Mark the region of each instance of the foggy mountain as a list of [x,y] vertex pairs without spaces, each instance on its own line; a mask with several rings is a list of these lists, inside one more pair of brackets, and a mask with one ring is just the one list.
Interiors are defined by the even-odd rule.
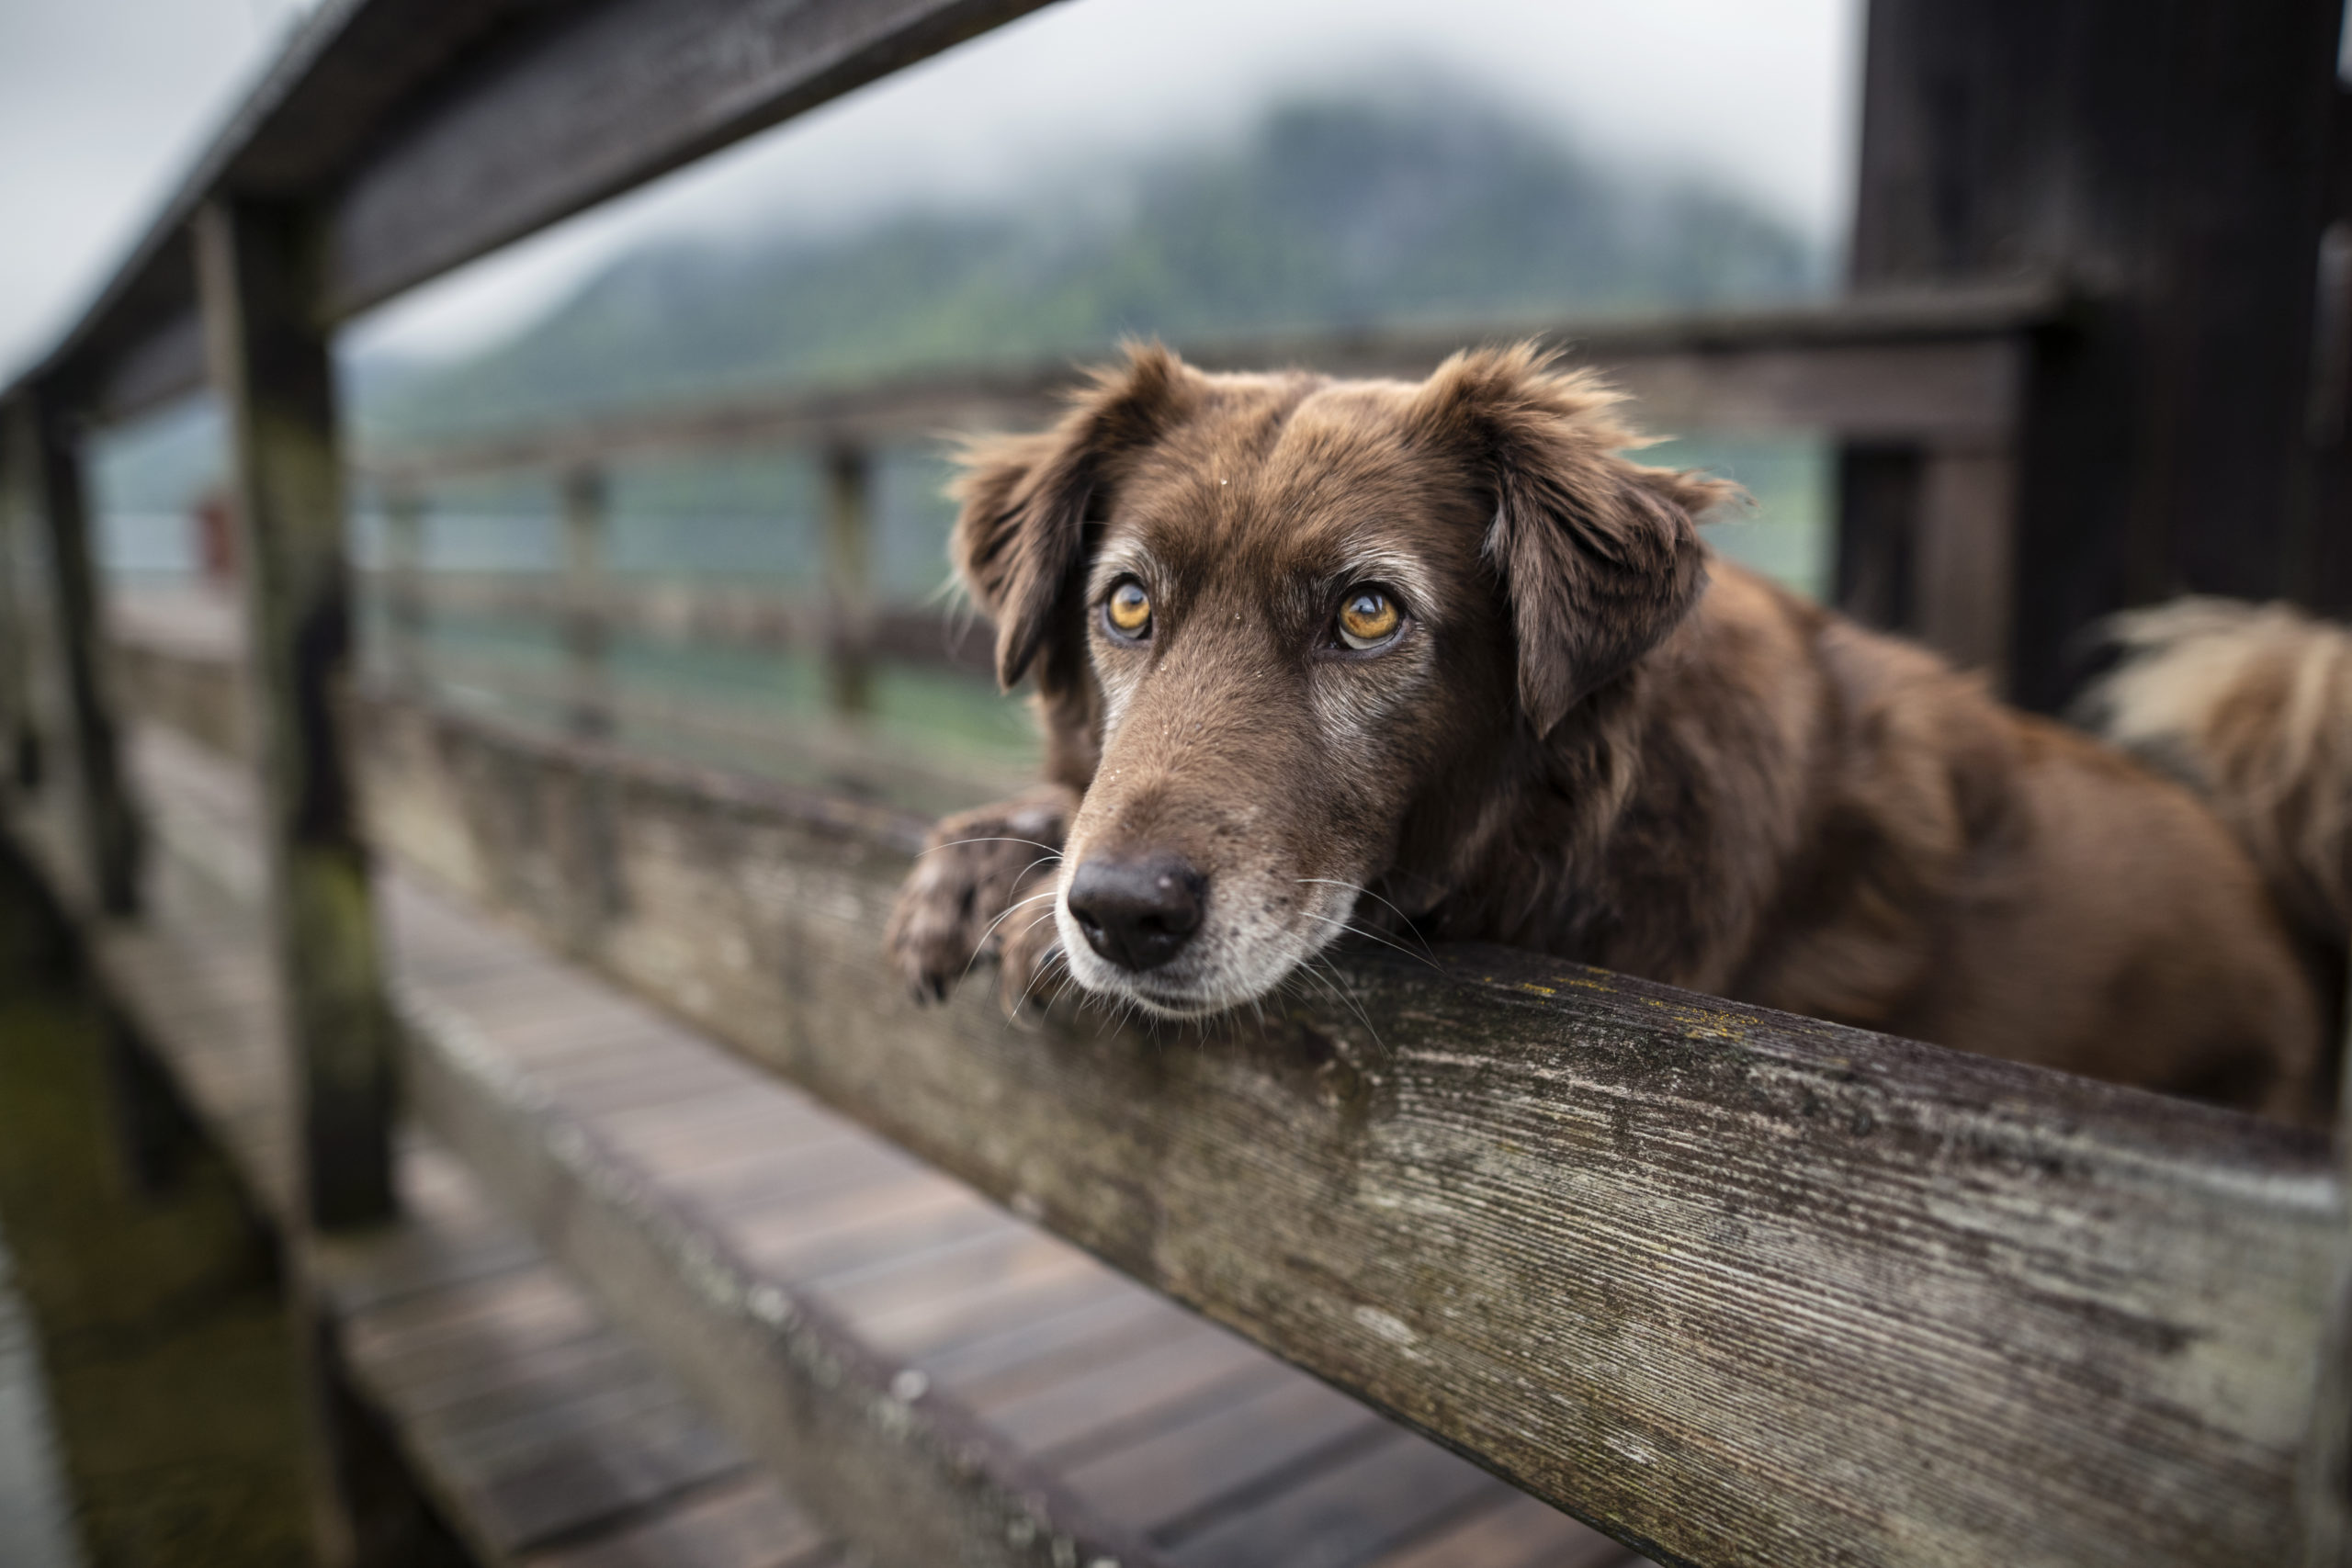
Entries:
[[357,366],[354,412],[372,440],[389,445],[588,411],[712,397],[730,390],[842,381],[925,367],[1102,351],[1125,334],[1224,339],[1257,332],[1713,305],[1805,296],[1823,285],[1823,258],[1789,225],[1739,196],[1692,178],[1644,175],[1607,165],[1495,109],[1458,85],[1389,99],[1306,98],[1273,107],[1236,147],[1176,155],[1033,197],[1016,210],[915,211],[832,238],[666,241],[626,254],[515,338],[462,362],[429,368]]

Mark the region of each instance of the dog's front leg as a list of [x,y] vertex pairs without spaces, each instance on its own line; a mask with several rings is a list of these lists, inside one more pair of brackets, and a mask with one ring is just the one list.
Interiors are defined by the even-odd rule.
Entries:
[[1000,961],[1001,992],[1009,1009],[1018,1004],[1057,938],[1053,912],[1064,834],[1078,807],[1078,795],[1064,786],[1045,784],[1012,799],[949,817],[937,825],[899,896],[885,933],[888,961],[922,998],[944,998],[980,955],[995,955]]

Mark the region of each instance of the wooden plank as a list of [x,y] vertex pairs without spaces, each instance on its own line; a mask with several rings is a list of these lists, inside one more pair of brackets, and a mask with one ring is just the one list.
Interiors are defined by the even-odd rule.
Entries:
[[[1342,967],[1353,1007],[1284,1001],[1263,1027],[1210,1032],[1172,1051],[1085,1018],[1014,1029],[977,996],[941,1011],[903,1004],[880,968],[878,935],[917,825],[749,784],[548,746],[469,721],[380,710],[368,730],[383,794],[428,797],[482,825],[506,819],[478,780],[556,799],[581,771],[604,772],[625,801],[617,863],[631,910],[585,951],[602,966],[892,1137],[1157,1286],[1653,1553],[1702,1563],[2230,1562],[2281,1555],[2321,1316],[2342,1244],[2324,1141],[2197,1106],[1786,1017],[1491,949],[1442,953],[1435,966],[1367,953]],[[479,837],[467,853],[495,867],[507,846]],[[492,892],[512,919],[543,913]]]
[[208,206],[200,215],[199,260],[212,372],[229,413],[254,715],[260,753],[263,846],[271,883],[271,935],[297,1077],[294,1107],[304,1213],[324,1227],[374,1223],[391,1212],[392,1041],[383,999],[366,852],[354,794],[345,695],[351,682],[352,622],[331,350],[315,320],[317,245],[314,219],[301,208],[238,201]]
[[1444,1450],[1392,1435],[1302,1484],[1220,1521],[1175,1544],[1169,1556],[1175,1568],[1351,1568],[1508,1492],[1489,1476]]
[[[768,587],[704,582],[650,581],[617,577],[607,579],[605,606],[608,626],[616,633],[670,643],[703,642],[793,651],[821,651],[829,636],[825,606]],[[865,630],[873,656],[914,664],[959,670],[993,680],[992,637],[984,628],[934,605],[874,605]],[[564,611],[560,584],[536,574],[503,573],[434,573],[413,591],[419,614],[555,622]],[[405,601],[401,574],[387,570],[372,585],[390,608]]]
[[1071,1487],[1115,1517],[1136,1518],[1156,1540],[1194,1532],[1219,1511],[1229,1511],[1235,1500],[1261,1497],[1294,1477],[1364,1447],[1390,1429],[1376,1416],[1338,1393],[1310,1381],[1283,1380],[1128,1444],[1086,1458],[1069,1473]]
[[1067,1301],[993,1333],[965,1338],[918,1359],[914,1364],[937,1385],[978,1407],[1012,1399],[1121,1359],[1168,1338],[1182,1310],[1106,1270],[1102,1277],[1069,1293]]
[[839,1546],[772,1482],[751,1476],[709,1490],[648,1520],[588,1544],[553,1550],[526,1559],[526,1568],[820,1568],[838,1560]]
[[1036,8],[1042,0],[608,0],[542,11],[536,27],[449,72],[387,117],[369,156],[344,173],[334,221],[327,306],[342,318],[750,134]]
[[1087,1455],[1143,1439],[1179,1424],[1239,1403],[1254,1391],[1293,1382],[1287,1375],[1267,1376],[1271,1367],[1256,1348],[1202,1325],[1196,1331],[1154,1346],[1147,1351],[1079,1377],[982,1409],[989,1424],[1051,1462],[1072,1463]]
[[[421,1111],[638,1332],[653,1344],[751,1449],[884,1561],[1045,1564],[1097,1558],[1146,1562],[1123,1533],[1069,1501],[1055,1482],[954,1407],[925,1400],[820,1302],[753,1269],[725,1231],[663,1203],[644,1169],[616,1163],[612,1148],[504,1059],[466,1019],[411,990],[401,998],[415,1048],[409,1062]],[[420,903],[413,891],[400,895],[395,908]]]
[[[503,1220],[489,1213],[468,1176],[431,1144],[412,1144],[403,1156],[404,1219],[390,1228],[329,1240],[317,1254],[316,1269],[337,1317],[336,1340],[355,1390],[387,1427],[430,1494],[485,1565],[641,1563],[650,1549],[697,1568],[770,1568],[827,1562],[840,1548],[773,1481],[748,1473],[743,1453],[707,1423],[639,1348],[626,1341]],[[516,1259],[494,1280],[453,1283],[439,1269],[451,1225],[469,1237],[487,1223]]]
[[1640,1561],[1619,1544],[1524,1495],[1502,1496],[1494,1506],[1476,1511],[1458,1524],[1376,1560],[1372,1568],[1448,1568],[1471,1560],[1493,1564],[1493,1568],[1635,1568]]

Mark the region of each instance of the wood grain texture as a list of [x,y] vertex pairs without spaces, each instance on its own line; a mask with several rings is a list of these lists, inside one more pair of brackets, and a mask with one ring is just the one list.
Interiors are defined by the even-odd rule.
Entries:
[[2291,1481],[2339,1240],[2335,1185],[2323,1142],[2219,1111],[1741,1007],[1491,949],[1347,961],[1348,1005],[1275,1004],[1266,1026],[1151,1039],[1080,1015],[1012,1024],[977,999],[930,1011],[900,1000],[880,968],[877,934],[919,826],[886,812],[517,738],[484,725],[380,706],[369,726],[372,803],[389,840],[469,894],[543,928],[568,919],[582,870],[570,838],[584,791],[614,790],[620,832],[608,849],[627,908],[578,952],[829,1100],[1159,1288],[1662,1558],[1702,1563],[2216,1563],[2274,1560],[2288,1548]]
[[599,0],[543,10],[535,26],[457,64],[387,118],[371,157],[342,172],[327,299],[340,318],[752,133],[1038,7],[1043,0]]
[[246,660],[271,897],[270,929],[297,1086],[293,1106],[302,1189],[311,1220],[325,1227],[372,1223],[390,1213],[394,1083],[390,1021],[384,1008],[367,854],[354,796],[345,693],[351,677],[353,628],[332,359],[324,334],[313,324],[318,242],[314,215],[299,207],[253,202],[213,203],[200,213],[198,256],[212,372],[228,415],[247,624]]

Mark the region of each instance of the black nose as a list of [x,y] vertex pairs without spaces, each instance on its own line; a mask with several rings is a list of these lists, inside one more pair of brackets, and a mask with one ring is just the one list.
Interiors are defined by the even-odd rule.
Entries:
[[1089,859],[1074,873],[1067,896],[1067,905],[1092,949],[1103,958],[1128,970],[1141,972],[1166,964],[1181,951],[1201,922],[1206,880],[1182,859],[1170,855],[1138,860]]

